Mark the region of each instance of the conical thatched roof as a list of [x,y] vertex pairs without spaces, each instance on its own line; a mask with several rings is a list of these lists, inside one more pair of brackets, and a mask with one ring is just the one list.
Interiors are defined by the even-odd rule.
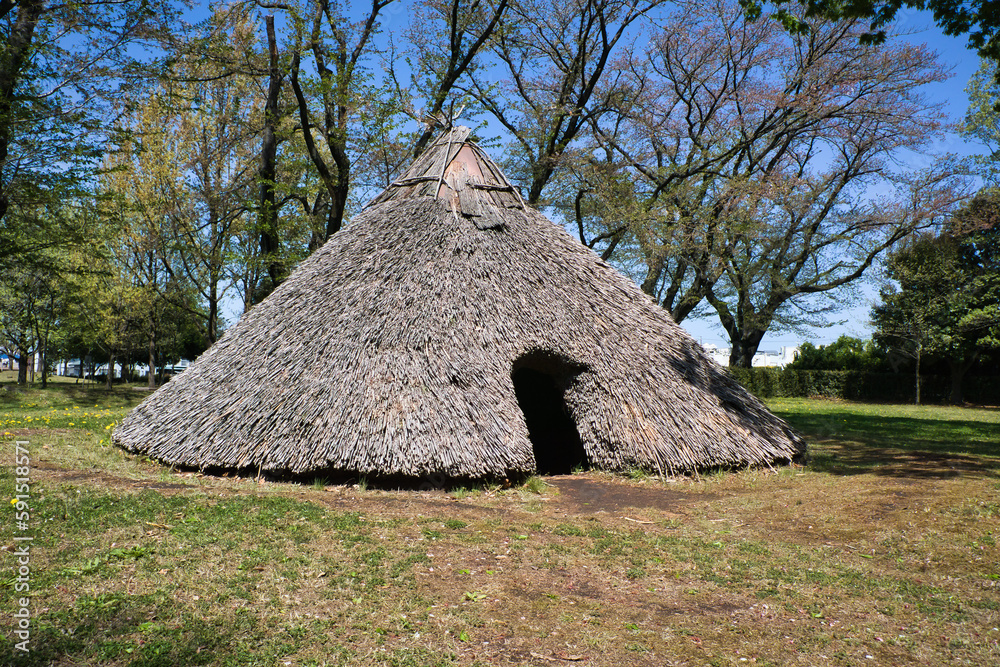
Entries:
[[456,127],[425,152],[403,176],[295,271],[273,294],[249,312],[191,366],[132,411],[112,435],[115,442],[126,449],[175,465],[298,473],[326,471],[357,475],[491,477],[535,471],[561,471],[581,462],[612,471],[644,466],[666,472],[789,461],[805,449],[801,439],[710,360],[698,345],[636,286],[523,201],[495,164],[468,138],[469,130]]

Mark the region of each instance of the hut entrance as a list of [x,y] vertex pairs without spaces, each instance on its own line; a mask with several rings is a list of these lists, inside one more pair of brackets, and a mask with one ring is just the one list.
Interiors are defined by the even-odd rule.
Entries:
[[534,452],[537,472],[544,474],[567,474],[578,468],[587,466],[587,457],[574,421],[564,399],[565,390],[578,371],[560,360],[547,357],[525,358],[516,363],[511,376],[519,406],[523,414]]

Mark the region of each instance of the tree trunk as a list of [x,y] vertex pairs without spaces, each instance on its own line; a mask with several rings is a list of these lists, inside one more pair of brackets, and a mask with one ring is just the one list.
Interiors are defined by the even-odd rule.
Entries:
[[156,347],[155,328],[153,328],[149,337],[148,354],[148,362],[149,366],[148,371],[148,388],[151,390],[155,390],[156,386],[155,367],[156,355]]
[[346,143],[327,142],[337,168],[336,182],[329,190],[331,204],[328,213],[325,242],[342,228],[350,184],[350,174],[351,164],[347,154]]
[[657,302],[656,288],[664,269],[665,261],[663,257],[648,257],[646,261],[647,269],[645,277],[639,288]]
[[18,365],[18,376],[17,383],[20,385],[26,385],[28,380],[28,370],[27,366],[28,362],[28,351],[25,347],[18,346],[18,354],[16,358]]
[[[317,249],[342,227],[343,219],[350,182],[350,161],[347,155],[346,138],[328,135],[327,145],[337,173],[333,173],[325,157],[316,147],[312,131],[313,124],[310,118],[308,104],[298,80],[300,53],[294,53],[290,71],[290,84],[295,95],[299,111],[300,127],[307,152],[317,171],[324,190],[330,199],[323,231],[314,229],[310,243],[310,251]],[[332,121],[328,118],[325,128],[328,133],[335,131]]]
[[108,368],[106,376],[106,388],[111,391],[112,388],[114,370],[116,358],[114,352],[110,352],[109,357]]
[[[33,39],[33,34],[46,3],[42,0],[24,0],[16,4],[17,14],[8,30],[4,46],[0,48],[0,167],[5,175],[8,171],[6,163],[13,135],[13,108],[24,65],[29,55]],[[0,219],[4,218],[9,206],[7,183],[0,183]],[[19,384],[24,384],[19,371]]]
[[219,301],[217,287],[218,282],[214,280],[210,286],[208,304],[209,308],[208,319],[208,337],[210,346],[218,340],[218,315]]
[[[550,166],[542,166],[533,170],[533,179],[529,188],[526,202],[532,206],[536,206],[540,200],[542,191],[549,181],[554,172],[554,168]],[[553,161],[553,157],[547,156],[544,160]]]
[[974,354],[971,358],[961,361],[949,360],[949,364],[951,379],[951,391],[950,402],[955,405],[965,405],[962,387],[965,375],[978,359],[978,354]]
[[127,383],[131,381],[131,377],[130,373],[131,369],[131,363],[127,361],[134,357],[131,340],[129,338],[129,342],[126,344],[125,353],[123,359],[121,379],[123,383]]
[[917,344],[915,352],[915,404],[920,406],[921,400],[920,364],[921,359],[922,344]]
[[41,361],[41,385],[43,389],[47,388],[47,346],[45,342],[42,342],[38,353]]
[[766,332],[762,330],[752,330],[750,331],[737,331],[735,335],[730,336],[732,347],[730,357],[730,367],[751,368],[753,359]]
[[765,317],[758,313],[752,318],[748,316],[749,309],[744,306],[749,300],[741,295],[736,315],[733,314],[726,302],[716,296],[713,288],[709,287],[706,291],[705,296],[719,316],[719,320],[729,337],[732,348],[729,363],[730,367],[751,368],[753,359],[772,319],[773,310]]
[[269,292],[278,286],[285,278],[286,268],[279,258],[280,242],[277,231],[277,213],[275,189],[277,175],[276,171],[277,141],[275,130],[279,112],[278,106],[283,77],[279,68],[273,16],[265,18],[270,62],[269,86],[265,105],[259,176],[260,186],[260,205],[258,222],[260,231],[260,252],[266,264],[271,283]]

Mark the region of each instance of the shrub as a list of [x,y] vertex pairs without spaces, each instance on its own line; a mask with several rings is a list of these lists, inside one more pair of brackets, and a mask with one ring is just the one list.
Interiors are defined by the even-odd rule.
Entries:
[[[761,398],[794,397],[813,397],[834,398],[858,401],[906,403],[914,400],[914,376],[909,373],[884,373],[857,371],[801,370],[791,367],[783,369],[767,367],[746,369],[730,367],[729,373],[753,394]],[[974,376],[966,378],[965,387],[966,400],[973,403],[991,405],[1000,404],[1000,383],[995,376]],[[950,396],[950,378],[938,375],[922,375],[921,401],[932,403],[946,403]]]

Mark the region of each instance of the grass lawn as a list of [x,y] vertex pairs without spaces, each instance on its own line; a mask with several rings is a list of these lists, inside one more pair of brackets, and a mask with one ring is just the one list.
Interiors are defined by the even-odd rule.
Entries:
[[[68,376],[50,375],[48,379],[48,384],[82,384],[84,381],[77,378]],[[4,370],[0,372],[0,383],[8,385],[17,383],[18,373],[19,372],[15,371]],[[96,383],[92,380],[86,380],[86,386],[94,386]],[[36,376],[36,381],[35,385],[40,387],[40,376]]]
[[[366,665],[407,666],[468,665],[996,665],[1000,657],[1000,410],[871,405],[805,400],[774,400],[769,406],[806,434],[812,448],[807,466],[713,474],[674,480],[595,473],[530,480],[521,487],[399,491],[209,476],[169,469],[108,445],[109,428],[146,394],[65,384],[46,390],[0,391],[0,497],[13,498],[15,440],[27,440],[31,458],[30,531],[17,532],[13,507],[1,515],[0,627],[8,641],[0,649],[0,663],[26,665]],[[14,535],[30,535],[31,653],[17,653],[12,630],[18,594]]]

